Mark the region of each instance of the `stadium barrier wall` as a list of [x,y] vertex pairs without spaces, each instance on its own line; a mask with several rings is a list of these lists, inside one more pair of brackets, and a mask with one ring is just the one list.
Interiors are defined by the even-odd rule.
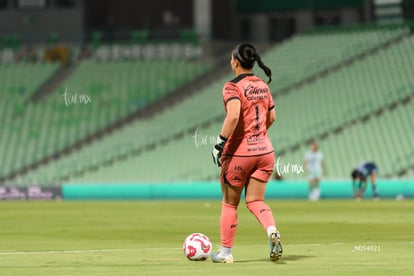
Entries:
[[[64,183],[62,186],[62,192],[64,200],[83,200],[104,199],[123,200],[141,199],[145,200],[150,199],[221,199],[220,183],[215,182],[184,182],[162,183]],[[271,199],[307,199],[308,195],[308,183],[304,180],[299,181],[271,181],[268,185],[266,194],[266,198]],[[414,180],[378,180],[377,183],[378,190],[381,198],[401,198],[414,197]],[[320,185],[322,199],[326,198],[352,198],[352,188],[351,181],[347,180],[330,180],[328,181],[322,181]],[[369,183],[364,198],[372,198],[372,190]]]

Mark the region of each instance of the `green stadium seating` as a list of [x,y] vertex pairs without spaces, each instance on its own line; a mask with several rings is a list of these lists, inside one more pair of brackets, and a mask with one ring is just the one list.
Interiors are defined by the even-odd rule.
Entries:
[[[4,176],[16,170],[29,165],[63,149],[149,104],[154,102],[205,72],[211,67],[210,63],[191,61],[158,61],[133,62],[123,61],[102,63],[91,61],[82,62],[73,75],[69,78],[46,100],[38,102],[27,102],[28,98],[51,74],[57,67],[53,65],[44,64],[36,66],[30,64],[0,65],[0,72],[5,81],[1,83],[2,91],[6,91],[2,96],[8,104],[1,111],[0,115],[4,120],[5,127],[0,136],[4,152],[9,156],[7,165],[0,167],[0,176]],[[77,104],[69,104],[64,97],[65,92],[73,95],[77,94]],[[93,102],[86,104],[80,102],[80,95],[88,95]],[[13,148],[8,145],[14,143]]]
[[340,29],[335,32],[329,31],[312,33],[296,36],[281,45],[270,50],[266,56],[265,61],[272,65],[274,80],[271,88],[275,91],[289,86],[300,80],[305,79],[350,58],[376,47],[380,44],[408,33],[410,28],[403,26],[399,28],[387,29],[378,28],[368,29]]
[[[44,64],[21,63],[17,64],[0,64],[0,74],[1,78],[0,85],[0,120],[2,123],[2,127],[0,131],[0,151],[2,154],[2,163],[0,170],[2,175],[12,172],[18,166],[27,162],[31,162],[34,155],[28,155],[22,147],[27,146],[29,152],[35,154],[36,149],[34,144],[27,138],[31,135],[39,135],[40,131],[37,124],[32,128],[33,124],[24,116],[27,110],[30,112],[34,109],[31,105],[26,111],[27,102],[32,95],[41,85],[45,81],[60,67],[56,64]],[[22,161],[24,155],[27,161]]]
[[[412,52],[413,38],[405,39],[372,55],[320,77],[315,81],[293,89],[287,94],[279,95],[278,91],[378,46],[385,42],[408,33],[405,27],[398,29],[358,30],[300,35],[271,50],[262,57],[266,64],[273,69],[274,79],[270,87],[275,93],[278,120],[269,133],[273,141],[276,152],[287,150],[281,158],[282,162],[303,164],[304,148],[295,151],[288,150],[299,144],[358,119],[411,94],[414,86],[410,76],[414,61]],[[14,179],[12,183],[22,182],[27,183],[36,182],[41,183],[67,181],[92,182],[148,182],[211,179],[218,179],[218,169],[213,166],[210,154],[212,142],[220,130],[224,113],[221,97],[221,89],[224,82],[231,79],[233,75],[229,74],[204,88],[195,95],[148,120],[136,121],[82,149],[25,175],[20,180]],[[351,167],[361,160],[368,159],[378,144],[354,144],[365,137],[370,129],[379,139],[386,129],[372,128],[368,122],[365,127],[348,127],[340,134],[326,139],[321,146],[329,163],[327,176],[334,178],[348,177]],[[68,144],[72,139],[76,139],[77,130],[90,127],[101,122],[94,130],[119,117],[119,113],[127,115],[122,102],[112,98],[113,104],[108,103],[106,116],[91,119],[76,127],[63,111],[58,122],[67,121],[66,130],[74,129],[71,133],[75,138],[65,135],[61,137],[64,141],[52,148],[51,152]],[[101,102],[108,91],[118,90],[103,81],[113,77],[112,72],[134,70],[127,64],[111,64],[112,68],[107,71],[97,71],[94,83],[82,82],[82,78],[88,71],[80,68],[79,75],[73,82],[81,88],[87,86],[94,99],[99,96]],[[148,94],[138,96],[127,91],[131,87],[119,83],[120,96],[136,107],[154,99],[148,98]],[[389,147],[371,156],[377,160],[382,160],[390,156],[399,158],[403,151],[393,152]],[[208,140],[207,145],[196,146],[193,137],[196,129]],[[98,109],[86,112],[79,107],[80,120],[89,114],[100,114]],[[395,174],[397,168],[392,168],[380,161],[385,173]],[[400,119],[409,122],[406,109],[401,108]],[[146,71],[153,70],[154,74],[162,75],[159,68],[148,67]],[[395,140],[385,137],[383,142],[390,146]],[[145,79],[136,79],[136,85],[141,85]],[[406,148],[411,142],[404,140],[401,144]],[[342,162],[343,156],[349,157],[346,162]],[[387,121],[380,121],[387,129]],[[325,141],[328,145],[332,138],[332,147],[325,145]],[[160,85],[166,89],[168,82]],[[383,114],[384,118],[395,112]],[[401,169],[407,162],[401,161]],[[350,156],[355,151],[361,153]],[[257,72],[261,76],[260,68]],[[94,79],[93,75],[87,79]],[[336,144],[338,138],[341,142]]]

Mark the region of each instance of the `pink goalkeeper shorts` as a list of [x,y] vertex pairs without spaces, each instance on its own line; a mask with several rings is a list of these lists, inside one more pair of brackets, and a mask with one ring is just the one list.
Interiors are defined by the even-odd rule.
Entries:
[[274,166],[274,153],[273,152],[262,155],[256,156],[223,156],[222,159],[221,174],[220,179],[222,183],[227,183],[233,186],[244,186],[248,182],[250,178],[254,178],[260,181],[268,182],[273,172]]

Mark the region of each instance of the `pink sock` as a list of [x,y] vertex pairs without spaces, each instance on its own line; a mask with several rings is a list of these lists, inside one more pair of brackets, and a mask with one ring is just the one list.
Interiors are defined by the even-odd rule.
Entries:
[[223,247],[233,247],[235,235],[236,235],[237,223],[238,223],[237,210],[237,206],[235,206],[222,202],[222,207],[220,221],[221,242]]
[[271,209],[262,201],[253,201],[248,203],[247,202],[247,207],[254,215],[261,224],[265,230],[266,232],[268,228],[270,226],[275,226],[275,223],[273,215]]

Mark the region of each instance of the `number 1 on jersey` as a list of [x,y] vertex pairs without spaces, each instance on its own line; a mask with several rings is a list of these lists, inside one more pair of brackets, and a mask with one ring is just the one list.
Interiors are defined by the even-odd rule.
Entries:
[[259,107],[257,104],[255,107],[256,114],[255,121],[256,119],[256,124],[255,128],[258,129],[259,129]]

